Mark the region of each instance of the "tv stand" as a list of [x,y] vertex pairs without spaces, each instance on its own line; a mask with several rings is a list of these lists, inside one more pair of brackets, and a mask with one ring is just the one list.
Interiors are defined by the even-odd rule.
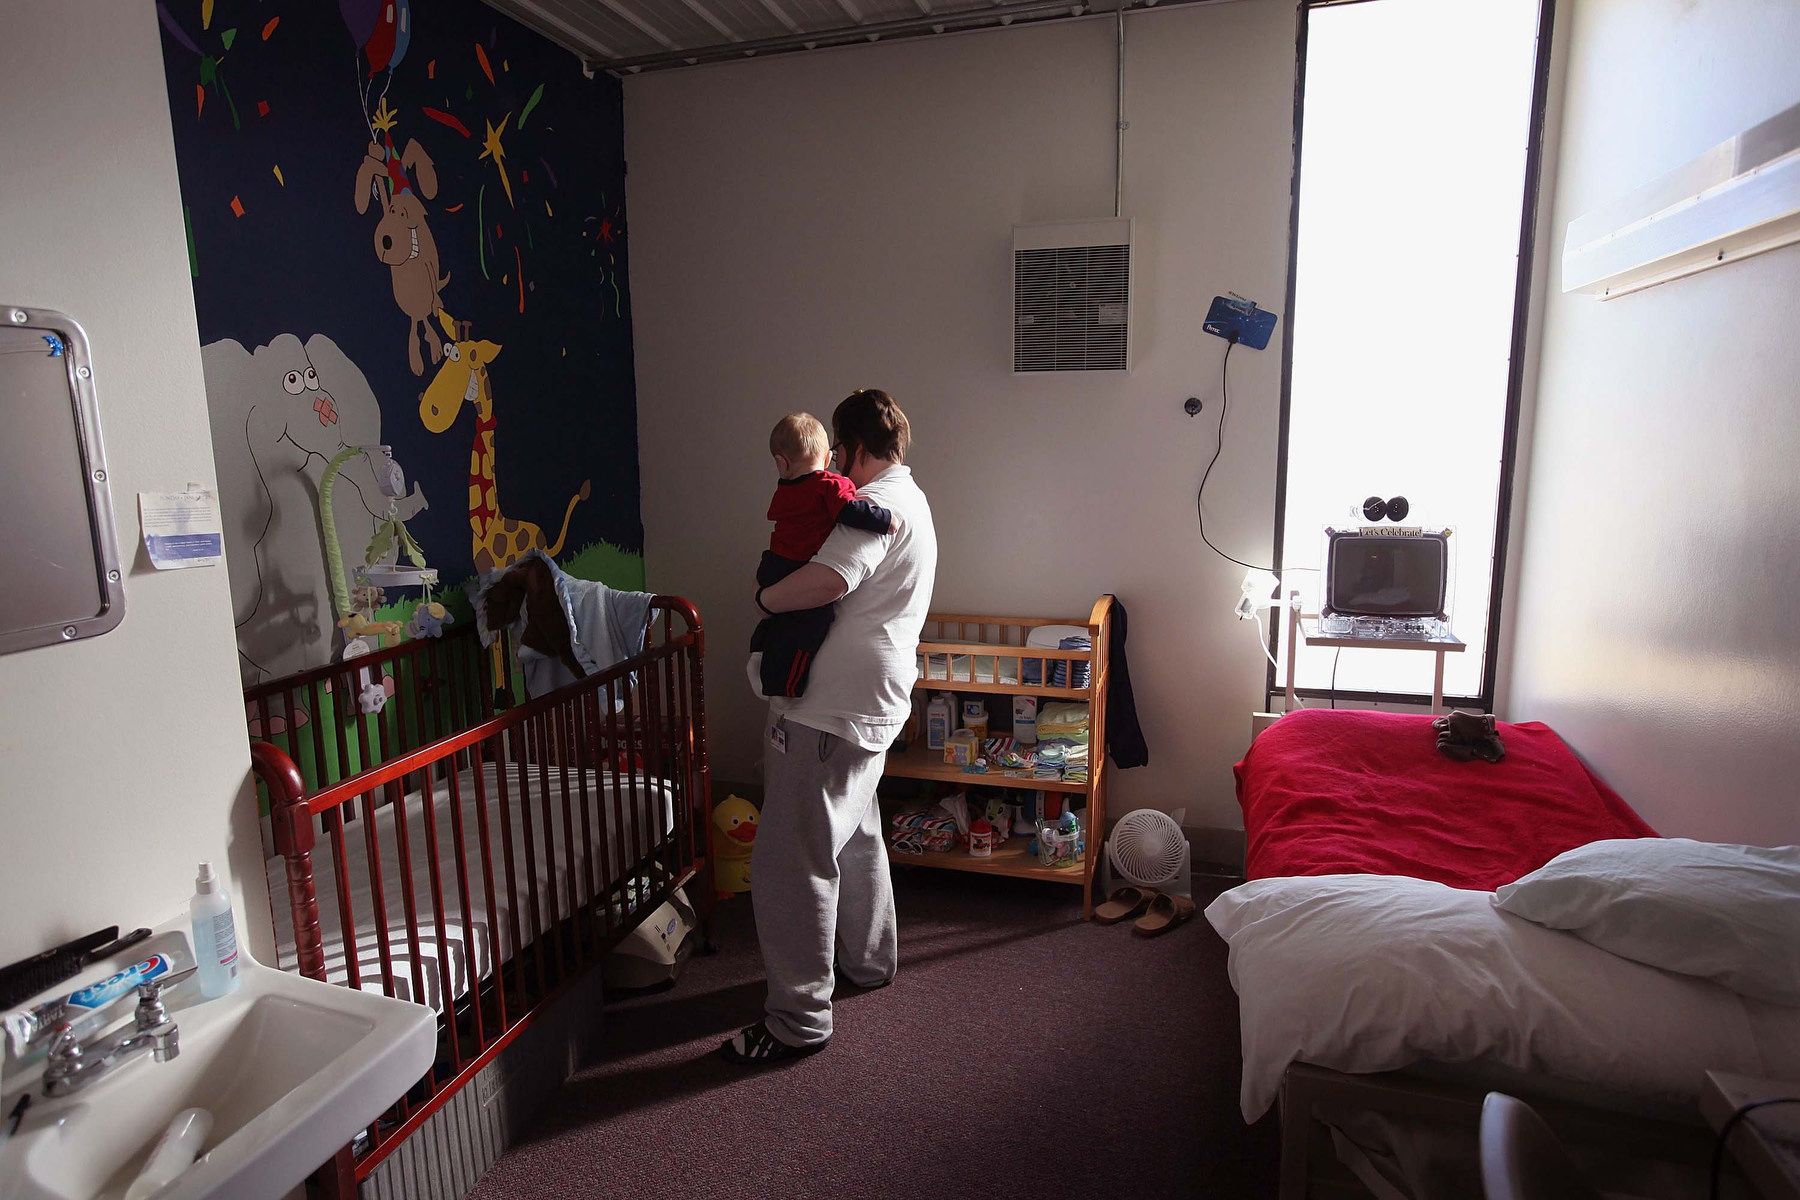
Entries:
[[1295,680],[1299,645],[1335,648],[1358,648],[1423,651],[1436,654],[1431,712],[1434,716],[1443,712],[1443,686],[1445,654],[1466,651],[1465,643],[1446,631],[1442,636],[1406,637],[1320,634],[1317,626],[1318,614],[1303,613],[1298,591],[1290,594],[1288,609],[1288,651],[1284,711],[1293,711],[1298,705]]

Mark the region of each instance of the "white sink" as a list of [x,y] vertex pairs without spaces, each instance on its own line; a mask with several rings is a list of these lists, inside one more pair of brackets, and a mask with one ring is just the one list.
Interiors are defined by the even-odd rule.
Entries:
[[[34,1070],[6,1080],[0,1113],[10,1113],[20,1092],[32,1091],[33,1101],[15,1135],[0,1145],[0,1195],[10,1200],[93,1200],[122,1197],[170,1120],[183,1109],[196,1106],[210,1110],[214,1121],[197,1162],[157,1195],[157,1200],[196,1200],[201,1197],[279,1197],[288,1193],[417,1082],[431,1065],[436,1045],[436,1016],[426,1007],[318,982],[264,967],[240,955],[242,984],[234,994],[213,1001],[201,1000],[193,977],[164,993],[165,1004],[179,1028],[179,1056],[160,1064],[144,1053],[67,1098],[46,1099]],[[123,1002],[119,1011],[129,1020],[132,1005]]]

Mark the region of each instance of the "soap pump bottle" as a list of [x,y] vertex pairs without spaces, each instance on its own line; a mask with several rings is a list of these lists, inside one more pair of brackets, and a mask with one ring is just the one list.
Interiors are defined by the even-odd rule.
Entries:
[[196,882],[196,893],[190,903],[194,951],[202,996],[210,999],[230,994],[239,986],[237,940],[229,895],[216,875],[211,862],[200,862]]

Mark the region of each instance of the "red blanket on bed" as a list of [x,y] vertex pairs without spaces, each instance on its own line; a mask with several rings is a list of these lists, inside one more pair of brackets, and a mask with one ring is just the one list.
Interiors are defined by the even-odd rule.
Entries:
[[1360,711],[1311,710],[1289,713],[1260,735],[1234,770],[1248,838],[1248,878],[1349,873],[1404,875],[1475,890],[1492,890],[1542,866],[1561,852],[1601,839],[1657,836],[1618,795],[1592,774],[1548,726],[1536,722],[1497,726],[1507,754],[1501,763],[1456,762],[1437,751],[1430,717]]

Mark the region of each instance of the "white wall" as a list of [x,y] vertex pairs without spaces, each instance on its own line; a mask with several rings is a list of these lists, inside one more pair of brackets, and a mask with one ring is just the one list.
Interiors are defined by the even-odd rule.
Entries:
[[179,490],[190,481],[212,482],[214,471],[155,8],[138,0],[90,0],[76,20],[60,0],[8,0],[0,57],[0,257],[6,262],[0,302],[63,310],[82,323],[90,337],[122,557],[128,561],[123,624],[100,638],[0,658],[0,963],[107,924],[153,924],[184,908],[198,859],[214,858],[238,885],[240,931],[266,939],[268,907],[253,800],[247,790],[248,754],[224,568],[155,573],[141,555],[136,496],[140,490]]
[[[1125,214],[1137,218],[1139,284],[1135,360],[1130,373],[1017,378],[1010,373],[1010,227],[1014,222],[1110,215],[1113,201],[1114,25],[1087,21],[660,73],[624,82],[644,518],[650,586],[694,598],[711,629],[708,701],[716,772],[725,779],[758,779],[760,709],[745,684],[741,662],[754,621],[752,572],[770,530],[763,516],[774,481],[766,434],[780,414],[801,407],[824,417],[854,387],[881,386],[895,393],[914,425],[912,466],[932,502],[942,548],[934,606],[971,613],[1083,615],[1100,592],[1115,591],[1130,609],[1130,663],[1152,765],[1118,775],[1113,808],[1188,806],[1190,824],[1240,827],[1229,767],[1244,750],[1265,677],[1253,626],[1230,617],[1243,570],[1210,554],[1197,536],[1193,492],[1213,444],[1222,342],[1199,331],[1209,298],[1230,289],[1281,312],[1286,288],[1296,21],[1292,0],[1258,0],[1129,16]],[[1227,446],[1207,490],[1210,535],[1240,558],[1269,561],[1281,358],[1275,343],[1267,352],[1234,354]],[[1208,402],[1197,421],[1180,411],[1190,394]]]
[[[1800,447],[1800,247],[1790,247],[1611,301],[1562,294],[1554,276],[1547,289],[1507,705],[1510,717],[1548,721],[1663,833],[1770,844],[1800,841],[1794,781],[1800,771],[1800,625],[1793,616],[1800,573],[1800,491],[1794,466]],[[1564,6],[1568,53],[1553,221],[1545,229],[1556,273],[1567,223],[1800,99],[1800,8],[1781,0],[1578,0]]]

